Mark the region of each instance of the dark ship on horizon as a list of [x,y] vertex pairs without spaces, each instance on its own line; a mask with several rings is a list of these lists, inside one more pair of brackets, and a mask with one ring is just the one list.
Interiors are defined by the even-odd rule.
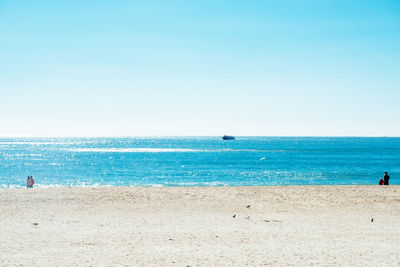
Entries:
[[224,135],[222,138],[224,140],[235,140],[235,137],[233,136]]

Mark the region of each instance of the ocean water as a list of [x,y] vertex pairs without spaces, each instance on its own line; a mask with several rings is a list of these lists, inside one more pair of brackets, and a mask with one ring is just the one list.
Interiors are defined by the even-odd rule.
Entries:
[[377,184],[384,171],[388,171],[391,177],[390,184],[400,184],[400,138],[338,138],[316,137],[239,137],[234,141],[224,141],[219,137],[167,137],[165,138],[0,138],[0,188],[24,187],[27,175],[31,175],[35,178],[36,186],[90,186],[94,185],[113,186],[230,186],[283,185],[372,184]]

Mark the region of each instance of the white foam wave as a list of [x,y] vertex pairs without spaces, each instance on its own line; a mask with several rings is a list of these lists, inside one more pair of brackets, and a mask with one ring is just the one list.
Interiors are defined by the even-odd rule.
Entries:
[[0,184],[0,189],[13,189],[20,188],[24,188],[24,186],[12,184],[11,185],[7,184]]
[[67,149],[70,151],[77,152],[94,152],[107,153],[111,152],[126,153],[156,153],[175,152],[179,153],[188,152],[279,152],[282,150],[265,150],[243,149],[195,149],[175,148],[75,148],[71,149]]
[[29,141],[17,141],[13,142],[5,141],[4,142],[0,141],[0,145],[44,145],[59,144],[59,143],[66,144],[63,142],[47,142]]
[[204,150],[183,149],[162,148],[79,148],[75,149],[71,149],[71,151],[78,152],[109,152],[130,153],[141,153],[145,152],[150,153],[174,152],[201,152]]
[[[79,183],[61,184],[35,184],[33,188],[53,188],[58,187],[56,188],[73,187],[111,187],[115,185],[107,185],[109,184],[102,185],[98,183],[89,183],[77,182]],[[27,187],[25,185],[7,184],[0,184],[0,190],[5,189],[22,189]]]
[[195,186],[226,186],[229,184],[225,183],[216,181],[212,182],[178,182],[176,183],[170,182],[163,184],[166,186],[176,186],[180,187]]
[[[129,185],[124,185],[131,187],[196,187],[201,186],[199,187],[218,186],[227,186],[230,184],[216,181],[214,182],[175,182],[177,183],[169,182],[165,183],[145,184],[138,183]],[[63,188],[68,187],[66,188],[79,187],[119,187],[115,184],[104,184],[85,182],[76,182],[78,183],[62,184],[35,184],[33,189],[38,188]],[[6,184],[0,184],[0,190],[9,189],[23,189],[27,187],[24,185]]]

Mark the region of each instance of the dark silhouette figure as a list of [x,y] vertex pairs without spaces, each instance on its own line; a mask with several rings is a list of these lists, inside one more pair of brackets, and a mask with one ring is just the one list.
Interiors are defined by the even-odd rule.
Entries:
[[380,177],[379,184],[379,185],[383,185],[384,183],[383,179],[381,178]]
[[385,174],[383,178],[385,179],[383,179],[384,181],[384,185],[389,185],[389,181],[390,177],[386,171]]

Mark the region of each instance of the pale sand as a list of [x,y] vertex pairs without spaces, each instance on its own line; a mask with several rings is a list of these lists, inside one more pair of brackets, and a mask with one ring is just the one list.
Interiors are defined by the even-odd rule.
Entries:
[[142,266],[258,266],[267,265],[280,266],[284,265],[361,266],[400,266],[400,186],[291,186],[282,187],[140,188],[136,187],[102,188],[43,188],[0,190],[0,266],[18,265],[35,266],[114,266],[119,265]]

